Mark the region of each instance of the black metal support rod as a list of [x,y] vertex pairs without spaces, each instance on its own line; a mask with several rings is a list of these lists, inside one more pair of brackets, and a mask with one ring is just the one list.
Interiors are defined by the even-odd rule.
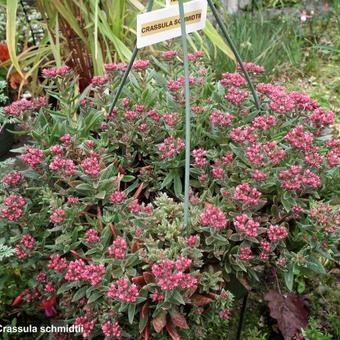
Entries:
[[234,44],[229,35],[225,26],[220,18],[214,5],[212,1],[213,0],[208,0],[209,7],[210,7],[215,18],[225,38],[229,45],[237,60],[244,75],[246,79],[253,96],[256,108],[260,111],[260,104],[253,84],[249,76],[249,75],[244,66],[241,58]]
[[[124,75],[118,88],[117,92],[111,105],[109,111],[109,115],[113,109],[117,103],[117,102],[122,91],[124,87],[127,80],[129,74],[132,68],[134,62],[137,56],[138,52],[138,50],[136,46],[133,51],[132,56],[126,69]],[[151,11],[151,10],[153,6],[153,0],[149,0],[147,7],[147,12]]]
[[35,35],[32,27],[31,22],[29,18],[28,13],[27,14],[26,8],[22,0],[20,0],[20,3],[24,13],[26,21],[30,29],[32,37],[33,44],[36,45]]
[[248,295],[248,293],[244,296],[241,309],[239,322],[237,331],[236,340],[240,340],[241,338],[242,330],[244,321],[244,317],[247,303]]

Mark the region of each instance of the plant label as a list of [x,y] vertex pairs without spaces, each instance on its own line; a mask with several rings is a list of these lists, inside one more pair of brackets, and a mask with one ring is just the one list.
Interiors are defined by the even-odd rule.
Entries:
[[[137,16],[137,48],[141,48],[150,45],[177,37],[181,36],[181,32],[179,10],[178,6],[169,6],[171,7],[161,9],[146,13]],[[195,0],[185,3],[184,4],[184,8],[186,27],[186,32],[190,33],[204,28],[207,14],[207,0]]]

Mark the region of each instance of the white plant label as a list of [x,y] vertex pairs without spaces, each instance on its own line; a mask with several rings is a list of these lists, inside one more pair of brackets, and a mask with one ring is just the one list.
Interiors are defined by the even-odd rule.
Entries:
[[[178,6],[173,6],[161,9],[138,15],[137,18],[137,48],[141,48],[150,45],[177,37],[181,36],[181,32],[179,10]],[[186,32],[189,33],[203,29],[205,25],[207,13],[207,0],[195,0],[184,3],[184,8],[186,27]]]

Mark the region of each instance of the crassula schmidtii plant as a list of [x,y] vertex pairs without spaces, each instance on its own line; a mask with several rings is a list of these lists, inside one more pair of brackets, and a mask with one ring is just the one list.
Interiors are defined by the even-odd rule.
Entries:
[[14,309],[40,313],[44,311],[47,317],[82,326],[84,338],[99,335],[137,339],[166,335],[174,339],[204,336],[207,323],[215,315],[224,320],[229,318],[232,300],[227,284],[233,275],[248,286],[261,280],[261,274],[266,267],[278,268],[289,289],[293,289],[293,276],[296,269],[308,274],[325,272],[319,257],[332,258],[332,247],[335,242],[339,217],[331,203],[339,177],[340,140],[333,137],[330,127],[335,121],[335,114],[324,110],[305,93],[288,93],[283,87],[270,84],[256,83],[257,76],[264,71],[261,66],[246,63],[261,103],[261,111],[256,110],[243,76],[238,73],[215,74],[200,52],[189,55],[192,114],[192,140],[190,225],[183,227],[184,107],[182,64],[175,51],[166,51],[157,59],[136,61],[123,97],[112,111],[108,112],[114,94],[126,64],[106,64],[106,75],[93,78],[92,85],[80,95],[77,90],[77,78],[68,67],[44,70],[46,97],[14,102],[3,110],[16,120],[20,133],[29,137],[27,144],[15,150],[18,154],[15,170],[7,171],[2,178],[1,235],[9,246],[16,247],[16,256],[7,258],[3,264],[8,268],[17,268],[26,279],[19,284],[26,287],[3,312],[5,316]]

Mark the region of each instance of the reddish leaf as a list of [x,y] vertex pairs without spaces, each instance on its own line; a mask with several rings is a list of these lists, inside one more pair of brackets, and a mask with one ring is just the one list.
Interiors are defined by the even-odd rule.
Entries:
[[149,302],[147,301],[143,306],[141,310],[140,316],[143,318],[149,313]]
[[171,319],[174,325],[182,329],[189,329],[189,327],[185,318],[183,314],[181,314],[178,310],[174,309],[173,309],[170,311]]
[[148,323],[146,327],[145,327],[143,332],[144,340],[149,340],[150,332],[150,324]]
[[269,290],[264,298],[268,301],[268,305],[270,309],[270,313],[271,317],[277,320],[279,328],[285,340],[290,340],[301,328],[305,328],[308,322],[308,315],[304,307],[304,303],[302,298],[294,293],[290,293],[286,296],[282,295],[274,290]]
[[22,299],[22,294],[21,294],[17,296],[16,296],[13,301],[11,305],[11,306],[15,306],[21,303]]
[[134,239],[132,243],[131,249],[132,253],[134,253],[140,248],[140,244],[139,240]]
[[157,316],[157,317],[152,320],[152,323],[155,330],[158,333],[162,331],[166,324],[166,318],[167,312],[163,311],[161,311]]
[[132,278],[132,282],[139,285],[145,285],[146,281],[145,283],[145,280],[143,276],[137,276]]
[[135,193],[133,197],[136,199],[138,199],[141,194],[142,191],[144,187],[144,185],[145,184],[141,183]]
[[175,328],[172,322],[169,320],[166,324],[166,328],[172,340],[180,340],[180,336],[179,335],[175,329]]
[[213,300],[211,298],[198,294],[196,294],[192,296],[191,299],[192,304],[194,304],[196,306],[201,306],[206,305],[212,302]]
[[116,229],[113,223],[110,223],[110,227],[113,238],[116,238],[117,234]]
[[155,279],[154,281],[154,277],[152,273],[150,272],[143,272],[143,276],[145,280],[146,283],[154,283]]
[[102,230],[103,229],[102,214],[101,210],[99,206],[97,206],[97,218],[98,222],[99,230]]

